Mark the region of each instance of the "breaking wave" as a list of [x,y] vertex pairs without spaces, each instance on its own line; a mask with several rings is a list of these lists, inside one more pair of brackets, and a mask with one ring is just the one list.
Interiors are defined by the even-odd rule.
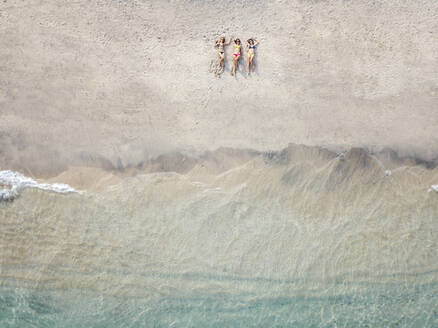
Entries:
[[59,193],[63,194],[76,192],[76,190],[68,185],[67,184],[57,183],[52,184],[40,183],[37,182],[31,178],[27,177],[20,173],[8,170],[0,171],[0,186],[9,186],[9,188],[0,189],[0,200],[12,200],[20,195],[21,191],[27,188],[32,188]]

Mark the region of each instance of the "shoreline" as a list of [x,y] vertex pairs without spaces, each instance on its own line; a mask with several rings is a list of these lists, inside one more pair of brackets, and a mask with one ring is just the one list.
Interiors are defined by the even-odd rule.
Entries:
[[197,154],[186,152],[169,152],[140,162],[135,165],[120,166],[108,165],[109,161],[94,162],[89,165],[79,165],[75,164],[65,167],[61,170],[35,175],[15,167],[0,167],[0,170],[9,170],[17,172],[43,183],[49,183],[54,184],[59,183],[66,184],[77,190],[90,190],[100,191],[109,186],[118,184],[127,178],[145,174],[165,172],[172,172],[185,175],[189,173],[197,167],[203,167],[206,174],[215,176],[244,164],[257,158],[280,163],[288,157],[287,161],[317,161],[321,160],[328,161],[335,158],[342,157],[346,154],[354,153],[353,156],[369,157],[379,165],[386,174],[391,174],[391,170],[406,167],[421,167],[428,171],[435,171],[438,166],[438,158],[431,160],[427,160],[421,157],[409,156],[404,156],[392,149],[386,148],[377,152],[373,152],[364,148],[357,147],[345,148],[341,151],[335,151],[326,147],[301,145],[290,143],[288,147],[275,151],[262,151],[251,149],[239,149],[222,147],[212,151],[204,151]]

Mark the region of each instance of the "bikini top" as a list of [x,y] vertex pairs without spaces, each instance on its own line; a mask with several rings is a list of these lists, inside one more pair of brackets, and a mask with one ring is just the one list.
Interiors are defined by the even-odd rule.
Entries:
[[255,49],[255,45],[251,45],[250,44],[249,49]]
[[239,49],[241,48],[241,45],[234,45],[234,48]]

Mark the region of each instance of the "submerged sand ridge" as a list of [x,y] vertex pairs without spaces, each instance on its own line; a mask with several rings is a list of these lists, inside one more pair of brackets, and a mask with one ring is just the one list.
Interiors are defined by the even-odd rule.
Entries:
[[82,288],[111,294],[143,296],[164,295],[176,290],[210,289],[209,280],[181,280],[178,275],[187,274],[227,277],[214,283],[214,289],[229,293],[238,285],[228,279],[240,277],[238,290],[255,292],[258,288],[251,279],[264,279],[278,282],[282,287],[270,292],[282,293],[311,284],[315,287],[341,277],[345,281],[422,283],[436,281],[437,241],[438,194],[426,191],[430,185],[438,183],[437,168],[427,168],[422,165],[406,165],[394,169],[387,176],[381,162],[362,149],[353,149],[341,155],[316,147],[290,145],[286,150],[274,153],[244,153],[239,163],[236,151],[225,151],[207,155],[209,160],[197,163],[184,172],[152,172],[123,179],[120,183],[101,188],[99,192],[63,195],[28,188],[12,202],[0,203],[1,228],[0,232],[1,262],[0,280],[3,285],[60,288]]
[[[437,61],[438,45],[436,39],[438,8],[436,1],[358,1],[350,2],[328,1],[321,2],[303,1],[160,1],[44,1],[31,0],[24,3],[7,1],[0,4],[2,16],[0,58],[0,166],[4,169],[19,170],[27,174],[51,176],[71,166],[126,167],[171,151],[202,151],[222,147],[276,150],[286,147],[288,142],[321,145],[363,146],[378,149],[386,146],[428,159],[438,155],[437,119]],[[247,78],[242,70],[235,79],[228,74],[232,48],[226,48],[227,68],[222,78],[217,79],[208,72],[210,60],[216,56],[213,46],[215,39],[222,34],[246,39],[253,36],[260,41],[256,56],[257,73]]]

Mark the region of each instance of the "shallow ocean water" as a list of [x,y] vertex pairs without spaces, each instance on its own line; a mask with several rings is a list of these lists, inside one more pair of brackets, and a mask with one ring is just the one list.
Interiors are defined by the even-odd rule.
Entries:
[[[149,299],[105,295],[77,290],[75,291],[44,290],[20,288],[0,288],[0,326],[5,328],[44,327],[60,327],[64,328],[85,327],[166,327],[438,327],[438,283],[414,284],[388,284],[366,283],[362,285],[339,283],[318,291],[313,296],[300,292],[289,291],[289,296],[267,295],[263,297],[250,294],[218,293],[182,293]],[[264,284],[262,288],[270,288]]]
[[187,174],[160,172],[135,176],[98,192],[60,194],[32,187],[25,188],[12,200],[0,203],[0,328],[45,327],[339,327],[438,327],[438,210],[437,193],[426,191],[438,176],[436,171],[416,166],[395,170],[389,177],[379,162],[365,151],[355,150],[342,157],[313,148],[292,147],[276,157],[258,157],[226,172],[206,174],[202,167]]

